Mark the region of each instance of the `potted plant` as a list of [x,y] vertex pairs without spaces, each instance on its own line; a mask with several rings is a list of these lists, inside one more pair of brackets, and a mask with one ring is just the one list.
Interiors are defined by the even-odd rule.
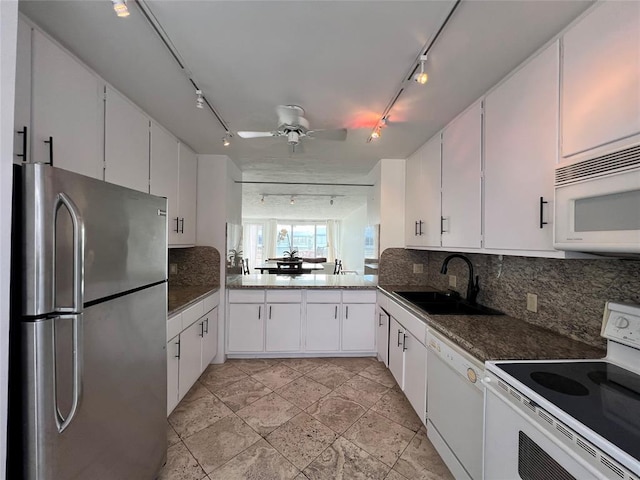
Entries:
[[235,267],[239,267],[242,261],[242,257],[243,253],[242,250],[239,250],[231,249],[228,255],[229,259],[229,263],[230,265]]
[[302,262],[302,259],[298,257],[298,250],[296,249],[292,249],[289,251],[284,251],[283,253],[284,257],[283,258],[285,262],[293,263],[297,263]]

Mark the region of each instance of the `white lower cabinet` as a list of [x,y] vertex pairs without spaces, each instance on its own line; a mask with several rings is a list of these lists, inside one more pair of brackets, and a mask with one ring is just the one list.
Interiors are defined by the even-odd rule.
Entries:
[[227,353],[233,355],[253,354],[300,353],[328,354],[335,353],[374,355],[376,351],[376,294],[375,290],[305,289],[276,289],[254,290],[230,289],[229,294]]
[[264,317],[263,319],[264,308],[264,304],[239,304],[229,303],[228,352],[262,352],[264,348]]
[[297,304],[268,304],[266,308],[267,312],[266,325],[266,352],[296,352],[301,350],[301,306],[298,302]]
[[307,303],[306,314],[306,333],[305,350],[312,352],[337,352],[340,348],[340,302],[336,303]]
[[405,331],[395,318],[390,317],[389,346],[389,369],[401,389],[404,389],[404,360],[405,362],[402,340]]
[[406,331],[403,338],[404,354],[404,393],[421,420],[426,424],[427,401],[427,348],[415,338],[410,332]]
[[[192,305],[180,313],[168,319],[167,332],[167,338],[171,338],[167,343],[167,415],[171,412],[193,385],[215,356],[217,352],[217,330],[219,294],[216,293]],[[204,314],[205,307],[211,309]]]
[[343,304],[342,339],[342,350],[347,351],[376,351],[375,303],[369,304],[363,304],[349,303]]
[[378,359],[388,367],[389,365],[389,329],[390,317],[386,311],[379,306],[378,305],[376,318],[377,318],[376,338]]

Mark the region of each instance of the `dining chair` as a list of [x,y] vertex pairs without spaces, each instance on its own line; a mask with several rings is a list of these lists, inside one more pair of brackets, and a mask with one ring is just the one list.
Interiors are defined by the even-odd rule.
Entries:
[[249,263],[247,258],[244,258],[242,262],[243,274],[245,275],[249,275],[250,273],[249,267]]
[[335,275],[340,274],[340,273],[342,269],[342,264],[341,260],[336,259],[333,273]]

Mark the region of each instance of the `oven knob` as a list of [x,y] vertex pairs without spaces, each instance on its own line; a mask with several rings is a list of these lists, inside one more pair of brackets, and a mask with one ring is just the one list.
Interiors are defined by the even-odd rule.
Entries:
[[475,384],[477,381],[477,376],[476,372],[472,368],[468,368],[467,371],[467,376],[470,382]]
[[625,317],[618,317],[614,320],[614,324],[617,328],[622,329],[628,328],[629,324],[629,320]]

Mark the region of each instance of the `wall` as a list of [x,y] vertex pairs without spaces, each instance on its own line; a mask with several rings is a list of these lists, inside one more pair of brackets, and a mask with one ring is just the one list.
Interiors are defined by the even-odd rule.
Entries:
[[7,406],[8,382],[8,345],[9,323],[10,263],[12,172],[14,126],[14,105],[18,1],[2,0],[0,4],[0,148],[0,310],[0,478],[5,478]]
[[341,220],[340,227],[340,238],[339,259],[342,261],[343,269],[348,270],[354,270],[359,274],[364,274],[364,230],[366,226],[367,218],[366,206],[363,205],[346,217]]
[[404,247],[404,232],[405,208],[404,204],[405,194],[405,159],[381,159],[367,176],[367,181],[375,184],[367,199],[367,217],[369,225],[380,224],[380,234],[379,243],[381,252],[388,248]]
[[169,281],[171,285],[180,286],[196,286],[205,285],[220,286],[220,254],[216,248],[208,246],[196,246],[189,248],[175,248],[169,249],[169,264],[176,264],[177,270],[177,274],[169,274]]
[[[226,252],[226,236],[225,231],[227,222],[241,223],[241,186],[235,182],[241,180],[241,173],[237,166],[225,155],[198,155],[197,212],[196,245],[213,247],[219,252]],[[220,301],[218,330],[219,334],[218,353],[212,363],[223,363],[225,359],[224,349],[225,333],[225,317],[226,313],[225,296],[221,294]],[[225,275],[224,270],[226,262],[219,262],[217,273],[221,290],[225,290]]]
[[[474,266],[474,273],[480,277],[480,292],[477,299],[479,303],[498,309],[512,316],[595,346],[604,347],[600,332],[605,301],[612,301],[640,304],[640,260],[603,259],[592,260],[576,259],[568,260],[475,254],[466,254]],[[447,276],[439,273],[442,263],[448,252],[436,252],[396,249],[390,249],[383,253],[380,268],[379,284],[400,284],[403,277],[411,284],[432,286],[441,289],[448,289],[448,275],[457,275],[457,287],[453,289],[465,296],[468,276],[466,264],[460,260],[451,260]],[[538,294],[538,313],[526,311],[526,293]],[[426,274],[418,275],[411,273],[411,263],[424,263]]]

